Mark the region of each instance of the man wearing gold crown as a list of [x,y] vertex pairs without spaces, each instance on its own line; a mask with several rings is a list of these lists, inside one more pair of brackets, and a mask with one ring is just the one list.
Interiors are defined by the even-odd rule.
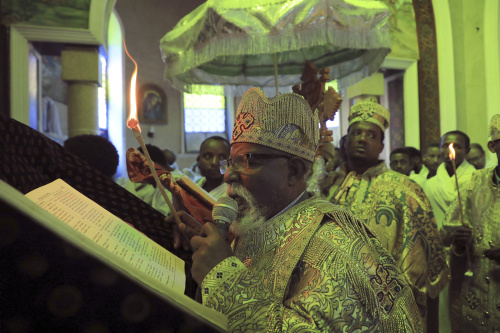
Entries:
[[206,223],[197,235],[196,222],[184,213],[179,213],[184,222],[178,227],[189,240],[193,251],[192,275],[200,287],[203,304],[228,316],[229,330],[237,332],[289,332],[293,331],[322,332],[368,331],[373,332],[404,332],[423,331],[411,288],[391,257],[365,225],[349,213],[318,197],[311,197],[306,191],[306,180],[319,143],[319,119],[302,96],[291,93],[268,99],[260,89],[252,88],[245,93],[238,108],[231,144],[231,152],[224,181],[228,184],[227,194],[239,203],[238,217],[231,227],[235,237],[231,245],[227,244],[212,223]]
[[[384,131],[388,128],[390,116],[389,111],[375,101],[368,99],[353,105],[349,117],[349,127],[345,147],[347,158],[346,162],[342,167],[343,176],[330,188],[329,197],[330,201],[348,210],[368,225],[395,260],[399,269],[404,273],[410,282],[424,325],[426,322],[428,297],[435,298],[448,281],[449,271],[430,202],[419,185],[407,177],[388,169],[384,161],[378,158],[384,147]],[[437,304],[430,317],[437,316]]]
[[[453,280],[462,281],[461,290],[455,290],[460,297],[458,313],[451,316],[458,321],[456,328],[463,332],[495,332],[500,331],[500,236],[497,231],[500,226],[500,166],[497,166],[476,171],[467,187],[461,194],[464,221],[468,227],[462,226],[458,198],[452,203],[445,217],[442,233],[443,241],[447,246],[452,245],[451,254],[454,268],[467,267],[467,256],[464,251],[470,251],[472,276],[463,276],[463,269],[460,276],[453,275]],[[490,124],[490,131],[491,139],[488,143],[488,149],[500,159],[500,113],[492,117]],[[453,284],[459,289],[460,285]],[[458,271],[453,269],[454,274]]]

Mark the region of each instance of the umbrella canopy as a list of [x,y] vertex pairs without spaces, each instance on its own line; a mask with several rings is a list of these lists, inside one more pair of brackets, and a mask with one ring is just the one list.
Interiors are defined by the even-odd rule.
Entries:
[[297,0],[293,1],[273,0],[208,0],[178,22],[176,26],[160,40],[160,46],[165,64],[165,77],[177,89],[192,93],[191,84],[223,85],[228,93],[240,94],[252,87],[274,87],[276,82],[282,87],[288,87],[301,82],[300,77],[306,61],[310,60],[319,68],[329,68],[332,79],[339,79],[339,86],[347,86],[377,71],[390,49],[389,27],[388,22],[389,10],[382,2],[371,0]]

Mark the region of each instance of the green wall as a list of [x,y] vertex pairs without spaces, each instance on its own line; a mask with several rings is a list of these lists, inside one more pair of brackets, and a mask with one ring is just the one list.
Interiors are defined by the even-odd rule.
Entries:
[[[488,118],[486,93],[484,39],[484,1],[456,0],[448,0],[450,9],[453,33],[453,48],[455,63],[455,80],[457,129],[463,131],[468,134],[472,142],[479,142],[485,149],[488,141]],[[453,112],[453,110],[442,110],[446,112]]]

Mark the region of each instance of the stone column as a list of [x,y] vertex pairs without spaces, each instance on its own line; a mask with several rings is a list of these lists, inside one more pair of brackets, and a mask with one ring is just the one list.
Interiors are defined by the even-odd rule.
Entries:
[[98,46],[69,46],[62,53],[62,78],[68,82],[68,137],[84,134],[99,134],[98,115],[98,87],[101,82],[101,68],[99,58]]

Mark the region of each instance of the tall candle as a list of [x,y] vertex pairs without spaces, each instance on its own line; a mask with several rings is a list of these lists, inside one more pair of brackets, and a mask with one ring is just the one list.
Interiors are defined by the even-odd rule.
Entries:
[[[452,162],[454,173],[457,191],[460,212],[460,217],[462,226],[466,228],[470,227],[465,223],[463,214],[463,210],[460,193],[455,161],[456,157],[456,153],[453,146],[453,143],[450,143],[449,148],[449,157]],[[473,273],[471,269],[471,260],[469,250],[469,245],[467,245],[466,248],[467,262],[467,266],[468,270],[465,273],[466,276],[473,276]]]
[[139,143],[144,153],[147,162],[156,184],[160,191],[169,208],[177,223],[181,223],[180,219],[171,202],[165,191],[164,187],[159,179],[155,169],[154,164],[150,156],[141,134],[141,130],[137,114],[136,88],[136,84],[138,69],[137,63],[136,62],[129,53],[126,46],[125,42],[124,40],[124,45],[125,51],[128,56],[134,63],[135,67],[131,80],[130,87],[130,111],[129,116],[127,121],[127,125],[132,131],[135,137]]

